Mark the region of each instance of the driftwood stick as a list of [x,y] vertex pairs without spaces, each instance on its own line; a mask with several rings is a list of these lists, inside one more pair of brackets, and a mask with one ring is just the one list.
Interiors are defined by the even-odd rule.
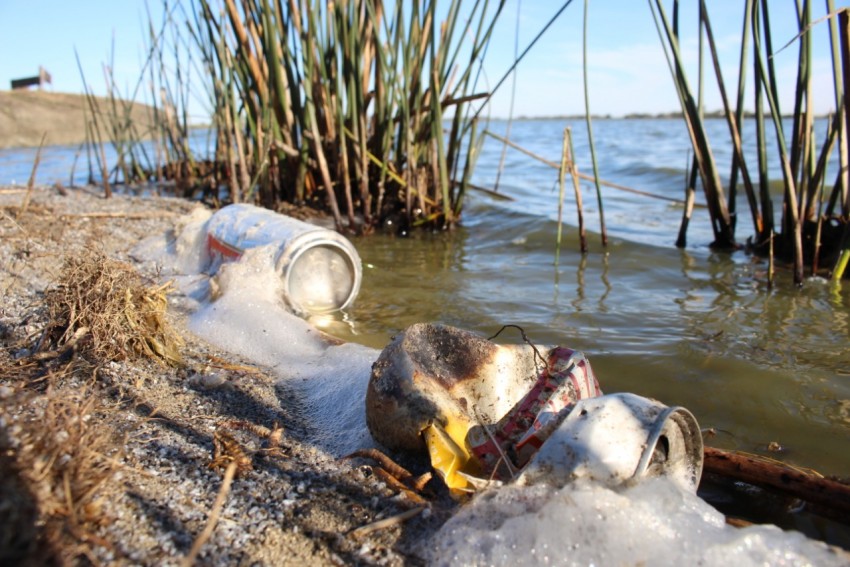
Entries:
[[167,211],[135,212],[117,211],[101,211],[97,212],[73,213],[64,213],[59,216],[63,218],[121,218],[134,220],[139,219],[159,218],[175,216],[175,212]]
[[755,456],[726,451],[710,447],[705,447],[704,471],[731,478],[758,486],[775,489],[794,497],[839,513],[838,515],[850,520],[850,485],[829,479],[780,463],[768,461]]

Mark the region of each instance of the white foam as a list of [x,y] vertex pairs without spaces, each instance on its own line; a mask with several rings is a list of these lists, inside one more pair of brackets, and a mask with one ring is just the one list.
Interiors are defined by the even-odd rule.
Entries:
[[173,231],[159,235],[153,235],[140,242],[132,251],[132,256],[142,262],[148,262],[155,263],[165,275],[185,275],[202,273],[207,269],[210,259],[205,245],[206,237],[206,227],[212,213],[209,209],[198,205],[190,213],[179,218],[175,224]]
[[350,343],[329,348],[320,359],[307,362],[305,372],[307,376],[296,387],[304,400],[305,410],[314,429],[313,442],[336,456],[346,455],[357,449],[375,447],[375,443],[368,431],[365,418],[365,397],[372,364],[379,354],[377,350]]
[[328,345],[317,331],[304,321],[287,312],[281,303],[281,282],[273,267],[273,251],[268,247],[249,249],[239,261],[227,263],[221,266],[215,278],[219,297],[203,306],[190,320],[190,330],[221,347],[237,353],[258,363],[272,367],[289,377],[299,377],[303,361],[320,357]]
[[725,524],[723,515],[699,498],[664,479],[654,479],[620,492],[583,482],[576,482],[556,491],[542,484],[533,487],[507,486],[479,495],[445,524],[432,543],[432,563],[438,565],[678,565],[686,564],[712,566],[801,565],[847,565],[847,555],[841,556],[824,544],[810,539],[797,532],[785,532],[774,526],[731,527]]
[[174,256],[177,261],[174,267],[176,273],[190,274],[203,272],[207,267],[210,259],[206,247],[207,225],[212,214],[210,210],[198,206],[188,215],[181,219],[182,227],[179,223],[175,230],[176,238],[173,242],[174,250]]
[[189,329],[212,344],[272,369],[294,392],[313,433],[311,441],[318,447],[335,456],[341,456],[357,449],[373,445],[365,423],[365,394],[372,363],[378,356],[378,351],[354,344],[332,346],[316,328],[286,310],[282,301],[282,283],[274,267],[274,247],[261,247],[248,250],[239,261],[227,263],[221,266],[215,278],[218,296],[216,300],[205,304],[190,318]]

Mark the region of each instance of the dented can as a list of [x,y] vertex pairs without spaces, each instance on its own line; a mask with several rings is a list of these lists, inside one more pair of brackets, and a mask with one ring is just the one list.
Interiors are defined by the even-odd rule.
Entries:
[[491,480],[514,481],[523,484],[544,483],[557,486],[582,478],[613,486],[656,476],[669,477],[685,489],[695,491],[702,471],[703,453],[701,432],[694,416],[684,408],[666,406],[657,401],[632,394],[603,395],[587,358],[580,352],[562,346],[498,345],[471,332],[443,325],[419,323],[396,335],[373,365],[366,400],[367,425],[376,441],[391,449],[426,450],[434,468],[453,492],[468,492],[488,485]]
[[234,204],[222,208],[211,217],[207,224],[206,247],[213,266],[222,262],[237,260],[248,249],[266,246],[275,246],[275,268],[282,278],[284,299],[292,310],[300,314],[329,312],[346,308],[352,304],[359,292],[362,278],[362,265],[359,255],[350,241],[335,231],[311,224],[259,207],[247,204]]
[[480,479],[509,479],[516,473],[579,399],[600,395],[600,389],[589,363],[581,352],[562,347],[535,347],[528,344],[498,345],[471,332],[440,324],[415,324],[396,336],[374,363],[366,398],[367,423],[374,438],[390,449],[419,450],[424,444],[434,467],[451,489],[466,490]]
[[[601,390],[589,363],[582,353],[565,347],[555,347],[548,350],[546,365],[541,371],[535,383],[525,396],[494,426],[486,430],[484,426],[470,428],[466,441],[471,451],[486,470],[498,478],[509,478],[511,471],[499,466],[511,464],[516,468],[522,468],[579,400],[601,395]],[[509,458],[512,463],[505,463],[505,457]]]
[[619,393],[580,400],[560,423],[524,468],[518,480],[521,485],[543,482],[557,487],[577,479],[591,480],[611,487],[623,484],[635,483],[647,478],[663,476],[671,480],[685,490],[695,493],[701,476],[703,463],[703,443],[700,429],[695,418],[687,409],[680,407],[669,407],[655,400],[629,393]]

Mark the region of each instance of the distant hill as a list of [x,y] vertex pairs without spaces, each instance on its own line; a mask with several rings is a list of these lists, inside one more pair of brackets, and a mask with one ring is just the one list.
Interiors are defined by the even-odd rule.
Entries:
[[[0,149],[38,146],[44,133],[47,132],[46,145],[80,144],[86,139],[84,107],[88,111],[85,95],[20,89],[19,91],[0,91]],[[149,107],[141,104],[135,104],[132,114],[133,119],[144,129],[150,124]],[[102,110],[107,110],[108,99],[98,99]]]

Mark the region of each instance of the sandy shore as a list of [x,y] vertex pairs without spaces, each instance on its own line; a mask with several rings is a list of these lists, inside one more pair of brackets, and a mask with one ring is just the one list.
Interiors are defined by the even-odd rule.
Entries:
[[[184,341],[181,366],[170,366],[152,358],[101,360],[86,349],[86,336],[73,348],[51,348],[42,340],[51,318],[44,295],[62,279],[66,258],[84,258],[88,250],[101,251],[106,258],[123,262],[153,285],[159,283],[151,267],[136,263],[130,252],[142,238],[170,230],[175,220],[197,206],[181,199],[119,196],[107,200],[90,190],[61,190],[41,187],[28,198],[23,189],[0,188],[0,428],[0,525],[11,527],[0,538],[0,564],[179,564],[193,552],[193,544],[202,543],[195,563],[212,565],[299,564],[353,564],[414,565],[424,563],[427,551],[421,547],[449,516],[455,506],[443,493],[423,509],[377,480],[366,460],[337,461],[304,443],[311,422],[298,412],[298,400],[275,381],[267,369],[249,365],[207,345],[187,332],[179,309],[169,309],[169,318]],[[401,514],[412,517],[375,530],[358,528]],[[227,458],[241,463],[236,477],[224,491]],[[405,463],[419,473],[427,469],[426,463]],[[220,468],[210,468],[216,449]],[[223,496],[217,519],[216,496]]]

